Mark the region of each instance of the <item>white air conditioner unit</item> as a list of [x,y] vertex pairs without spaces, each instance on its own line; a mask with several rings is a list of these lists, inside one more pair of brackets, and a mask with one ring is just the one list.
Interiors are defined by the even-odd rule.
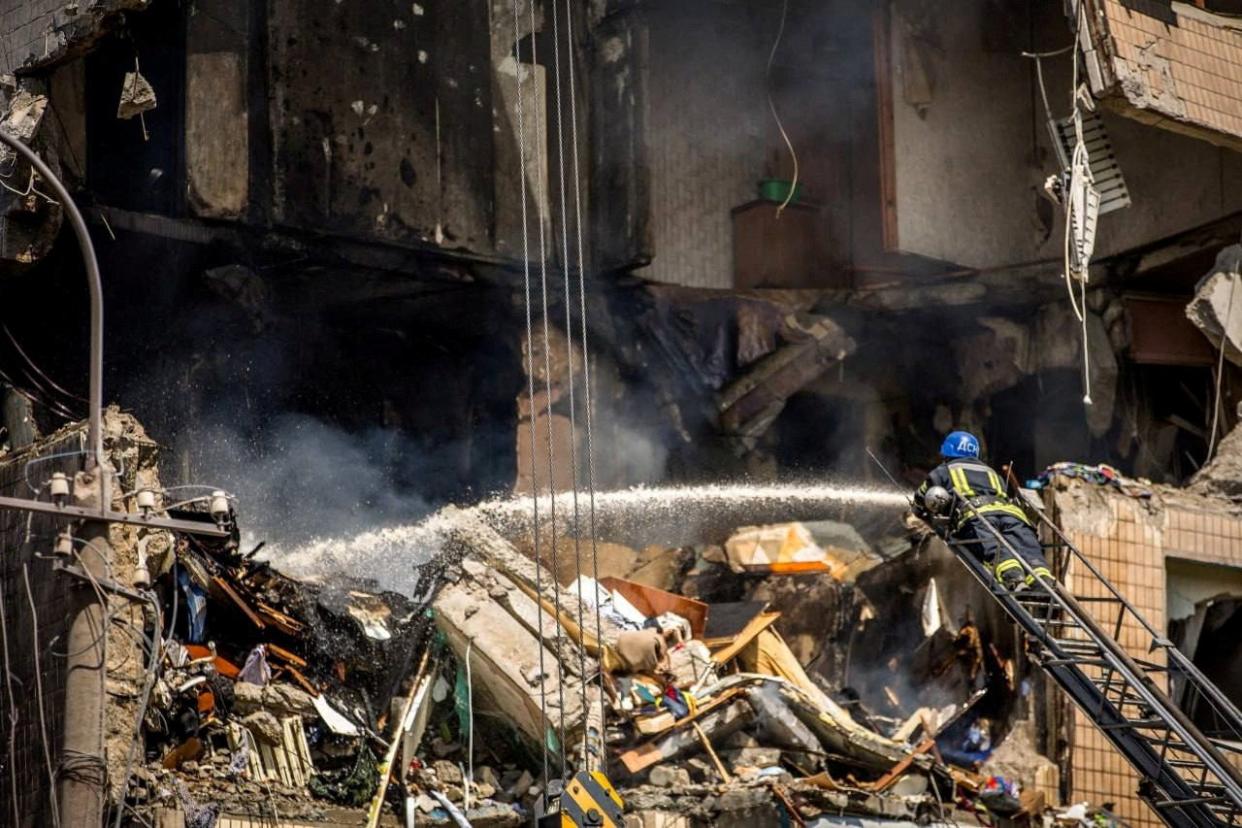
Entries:
[[[1130,205],[1131,201],[1122,172],[1113,150],[1104,125],[1097,112],[1084,111],[1081,116],[1084,142],[1090,159],[1089,167],[1091,172],[1098,201],[1098,210],[1095,215],[1103,215]],[[1053,133],[1052,138],[1062,169],[1069,168],[1076,140],[1072,116],[1049,124]],[[1094,239],[1094,225],[1089,229]]]

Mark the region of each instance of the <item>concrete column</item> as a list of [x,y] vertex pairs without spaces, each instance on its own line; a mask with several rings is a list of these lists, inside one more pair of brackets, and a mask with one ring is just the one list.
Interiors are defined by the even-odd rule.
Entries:
[[[64,716],[64,734],[61,756],[98,756],[101,772],[61,776],[58,792],[61,826],[102,826],[106,794],[103,783],[104,749],[104,706],[106,702],[106,610],[92,588],[74,586],[73,617],[68,635]],[[113,556],[108,536],[108,524],[91,520],[77,534],[86,542],[78,547],[83,567],[95,577],[105,578]],[[77,506],[99,509],[100,477],[97,471],[77,473],[74,480],[74,501]]]

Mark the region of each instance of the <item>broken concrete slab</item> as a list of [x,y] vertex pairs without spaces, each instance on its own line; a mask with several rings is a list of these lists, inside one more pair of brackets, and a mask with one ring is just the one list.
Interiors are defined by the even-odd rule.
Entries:
[[118,103],[117,118],[127,120],[156,108],[157,102],[155,91],[148,80],[136,68],[134,72],[127,72],[123,80],[120,98]]
[[581,726],[582,713],[577,684],[554,669],[533,684],[526,677],[533,672],[537,676],[541,664],[552,665],[560,663],[557,654],[548,649],[542,640],[516,621],[506,607],[473,582],[464,579],[442,589],[433,604],[438,629],[445,635],[459,662],[471,664],[475,693],[536,745],[542,745],[546,738],[542,724],[541,692],[551,699],[564,699],[565,709],[549,705],[546,711],[548,728],[572,731]]
[[1224,357],[1234,364],[1242,366],[1242,284],[1242,245],[1235,244],[1226,247],[1219,252],[1212,270],[1196,286],[1195,296],[1186,307],[1186,316],[1218,349],[1224,346]]
[[1236,427],[1221,439],[1212,458],[1200,471],[1195,474],[1187,488],[1193,493],[1212,496],[1232,498],[1242,497],[1242,428]]
[[727,433],[736,437],[747,450],[753,447],[753,443],[771,424],[784,408],[789,397],[826,371],[829,365],[843,359],[855,350],[855,343],[836,322],[826,317],[812,314],[797,314],[786,318],[786,327],[798,333],[798,339],[762,358],[746,374],[735,380],[722,390],[718,403],[721,427]]

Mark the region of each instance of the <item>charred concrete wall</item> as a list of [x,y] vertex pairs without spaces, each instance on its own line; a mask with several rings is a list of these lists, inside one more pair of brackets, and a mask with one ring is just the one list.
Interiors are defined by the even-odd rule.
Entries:
[[274,220],[304,229],[331,226],[339,232],[378,239],[430,242],[484,253],[493,249],[493,115],[488,8],[486,2],[450,3],[428,1],[393,13],[393,4],[379,1],[323,6],[316,3],[273,3],[270,30],[273,101],[272,113]]

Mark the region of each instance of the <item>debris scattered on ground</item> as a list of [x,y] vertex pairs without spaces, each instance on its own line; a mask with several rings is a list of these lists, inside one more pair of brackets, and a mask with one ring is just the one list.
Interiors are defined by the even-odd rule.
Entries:
[[248,813],[269,799],[281,815],[321,816],[331,808],[401,816],[436,825],[519,825],[529,821],[547,792],[542,759],[546,747],[553,778],[583,767],[604,768],[632,814],[671,814],[695,824],[814,823],[841,815],[902,820],[1024,818],[1058,805],[1055,768],[1026,766],[1003,750],[1019,696],[1007,642],[974,615],[965,574],[937,563],[934,541],[891,523],[880,533],[868,521],[772,524],[737,528],[723,545],[643,549],[609,544],[609,573],[645,573],[647,581],[537,568],[530,538],[507,538],[474,513],[448,508],[440,556],[425,568],[421,603],[356,584],[297,582],[228,541],[215,546],[182,536],[149,563],[154,587],[163,597],[170,635],[143,728],[144,763],[129,790],[131,808],[215,808],[218,813]]

